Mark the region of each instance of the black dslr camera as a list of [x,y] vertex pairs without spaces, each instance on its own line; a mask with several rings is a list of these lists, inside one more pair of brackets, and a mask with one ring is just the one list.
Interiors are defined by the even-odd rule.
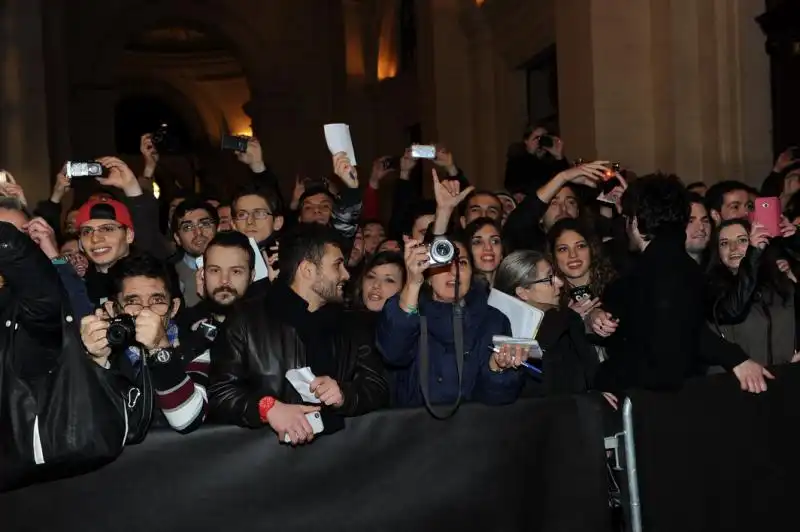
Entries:
[[119,348],[126,348],[130,346],[135,342],[136,332],[135,320],[132,315],[122,314],[108,320],[109,324],[107,331],[107,340],[108,344],[112,349]]

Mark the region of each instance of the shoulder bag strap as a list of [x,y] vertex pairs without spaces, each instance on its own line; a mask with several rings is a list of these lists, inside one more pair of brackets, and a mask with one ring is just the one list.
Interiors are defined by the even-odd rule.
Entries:
[[430,365],[428,343],[428,326],[425,315],[420,315],[420,356],[419,373],[421,390],[426,407],[435,418],[443,420],[453,416],[458,409],[462,399],[462,387],[464,356],[463,321],[463,312],[461,308],[457,308],[460,303],[454,304],[453,323],[456,361],[458,374],[458,395],[455,403],[448,407],[436,407],[431,404],[429,387],[430,383]]

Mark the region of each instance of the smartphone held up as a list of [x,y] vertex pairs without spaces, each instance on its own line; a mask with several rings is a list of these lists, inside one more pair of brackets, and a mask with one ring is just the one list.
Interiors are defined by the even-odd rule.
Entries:
[[780,223],[781,225],[782,206],[779,197],[759,197],[755,199],[753,211],[749,213],[749,219],[752,224],[758,224],[764,227],[772,238],[781,236]]

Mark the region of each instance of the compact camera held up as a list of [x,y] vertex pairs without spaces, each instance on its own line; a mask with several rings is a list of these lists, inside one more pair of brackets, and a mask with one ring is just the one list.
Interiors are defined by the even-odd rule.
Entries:
[[450,240],[443,236],[435,236],[429,246],[429,251],[428,255],[429,259],[429,264],[432,266],[441,266],[449,264],[454,260],[456,253],[456,248]]

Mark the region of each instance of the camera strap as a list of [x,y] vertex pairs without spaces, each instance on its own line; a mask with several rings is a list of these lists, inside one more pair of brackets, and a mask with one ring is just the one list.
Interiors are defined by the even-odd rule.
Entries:
[[420,319],[420,356],[419,373],[421,390],[426,407],[435,418],[443,420],[453,416],[458,409],[462,399],[462,388],[464,357],[463,324],[463,313],[455,309],[460,303],[454,303],[453,324],[456,362],[458,375],[458,395],[454,404],[447,407],[438,407],[431,404],[430,397],[430,362],[427,318],[421,314]]

